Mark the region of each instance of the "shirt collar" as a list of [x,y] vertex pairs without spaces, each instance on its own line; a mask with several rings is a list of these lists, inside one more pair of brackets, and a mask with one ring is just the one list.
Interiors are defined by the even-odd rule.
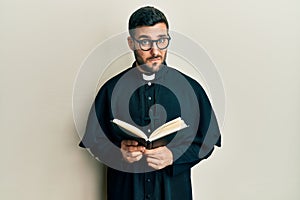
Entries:
[[155,79],[155,73],[154,73],[150,75],[142,74],[143,79],[147,81],[151,81]]
[[166,62],[164,62],[159,71],[150,75],[143,74],[143,73],[139,71],[136,67],[136,63],[135,62],[132,64],[132,68],[135,68],[138,76],[143,80],[147,81],[151,81],[156,80],[163,78],[164,75],[167,71],[167,67],[168,69]]

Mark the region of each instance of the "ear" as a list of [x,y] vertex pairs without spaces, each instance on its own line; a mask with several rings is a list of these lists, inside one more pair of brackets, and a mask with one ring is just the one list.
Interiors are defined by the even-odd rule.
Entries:
[[129,36],[128,35],[127,40],[128,44],[131,50],[133,51],[135,48],[134,42],[132,38]]

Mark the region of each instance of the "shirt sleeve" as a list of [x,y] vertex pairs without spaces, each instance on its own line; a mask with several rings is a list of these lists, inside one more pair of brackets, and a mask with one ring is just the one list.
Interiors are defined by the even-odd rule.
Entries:
[[80,147],[89,149],[93,155],[106,165],[118,166],[122,158],[121,153],[119,148],[120,146],[120,139],[116,138],[116,135],[112,140],[112,134],[108,134],[113,132],[112,127],[109,121],[113,118],[110,110],[108,90],[107,86],[103,86],[98,93],[92,106],[91,107],[87,122],[85,133],[79,145]]
[[198,100],[200,115],[199,126],[194,138],[187,139],[186,143],[185,141],[181,142],[176,145],[169,147],[173,154],[174,161],[170,171],[172,176],[174,176],[184,171],[189,169],[201,161],[201,160],[206,159],[211,155],[214,150],[216,146],[221,148],[221,135],[217,119],[208,97],[202,87],[198,83],[192,82],[192,86],[196,94]]

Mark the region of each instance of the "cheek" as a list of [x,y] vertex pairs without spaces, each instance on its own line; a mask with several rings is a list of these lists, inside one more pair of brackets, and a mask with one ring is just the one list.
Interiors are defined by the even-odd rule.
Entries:
[[150,56],[148,54],[150,53],[143,51],[140,50],[137,52],[139,57],[143,60],[144,60]]
[[167,51],[163,51],[161,54],[163,59],[166,59]]

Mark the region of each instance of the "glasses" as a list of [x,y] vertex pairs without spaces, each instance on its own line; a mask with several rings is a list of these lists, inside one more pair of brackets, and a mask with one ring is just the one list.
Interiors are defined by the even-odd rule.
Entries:
[[169,44],[169,42],[171,39],[170,35],[169,37],[166,37],[155,40],[146,39],[138,40],[134,38],[132,39],[139,43],[139,45],[140,49],[144,51],[148,51],[153,47],[153,43],[156,43],[156,47],[157,45],[158,49],[163,50],[167,48]]

